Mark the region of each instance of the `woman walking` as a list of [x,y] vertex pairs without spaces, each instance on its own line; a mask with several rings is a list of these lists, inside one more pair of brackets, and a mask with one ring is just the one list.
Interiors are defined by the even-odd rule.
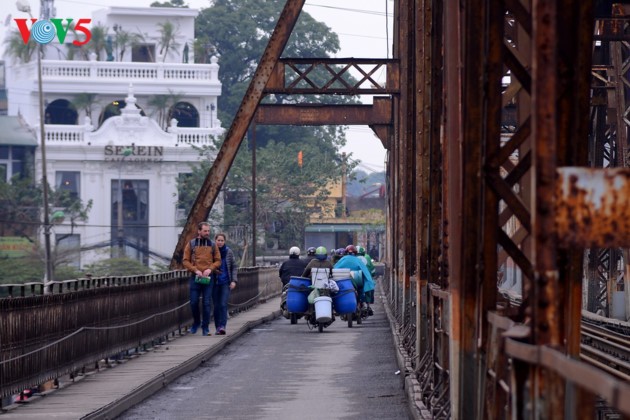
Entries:
[[237,268],[233,252],[226,244],[226,235],[222,233],[218,233],[215,237],[215,242],[221,254],[221,267],[215,278],[215,284],[213,290],[214,320],[217,335],[225,335],[228,313],[228,303],[230,292],[236,287],[237,281]]

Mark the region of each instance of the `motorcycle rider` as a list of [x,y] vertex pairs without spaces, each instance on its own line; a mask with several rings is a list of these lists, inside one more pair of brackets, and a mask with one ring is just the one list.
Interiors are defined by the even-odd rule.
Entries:
[[[365,264],[369,271],[373,279],[375,276],[375,269],[370,255],[366,253],[366,249],[362,246],[358,246],[357,249],[358,258],[362,260]],[[370,303],[374,303],[374,290],[365,292],[366,300],[368,304],[368,315],[373,315],[373,311],[369,305]]]
[[361,271],[363,278],[363,284],[355,284],[358,290],[360,302],[367,304],[367,315],[373,315],[373,311],[369,304],[374,302],[373,293],[371,293],[371,296],[367,296],[369,292],[373,292],[375,285],[371,273],[365,264],[358,257],[357,249],[353,244],[346,246],[346,255],[339,260],[334,266],[334,268],[347,268],[353,271]]
[[306,258],[307,264],[314,259],[315,259],[316,248],[314,247],[309,247],[307,250]]
[[307,264],[305,260],[300,259],[300,249],[296,246],[290,247],[289,255],[289,259],[285,260],[281,265],[279,269],[279,276],[282,282],[283,286],[288,284],[292,276],[301,276]]
[[321,246],[316,249],[315,254],[315,258],[309,262],[302,273],[302,277],[310,278],[313,270],[327,271],[327,277],[331,277],[332,273],[333,264],[327,258],[327,251],[325,247]]
[[331,262],[332,262],[334,266],[345,254],[345,248],[339,248],[335,250],[334,250],[331,258]]
[[281,309],[284,317],[288,319],[290,317],[286,307],[286,302],[289,284],[291,277],[297,277],[301,276],[307,264],[305,260],[300,259],[300,248],[294,246],[289,249],[289,258],[282,263],[279,269],[279,276],[282,282],[283,286],[281,300]]

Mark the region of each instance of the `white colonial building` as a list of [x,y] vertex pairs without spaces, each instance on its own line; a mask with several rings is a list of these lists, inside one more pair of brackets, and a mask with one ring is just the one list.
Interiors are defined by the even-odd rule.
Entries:
[[[191,172],[191,165],[199,162],[200,154],[193,146],[211,145],[213,137],[224,133],[217,115],[217,98],[221,92],[218,60],[213,56],[208,64],[193,64],[194,20],[199,11],[185,8],[141,8],[111,7],[94,13],[91,27],[100,26],[107,29],[107,47],[96,55],[93,51],[86,61],[77,50],[72,56],[66,46],[48,44],[41,68],[45,114],[44,125],[48,181],[54,188],[68,191],[86,203],[92,200],[93,204],[88,220],[73,226],[66,220],[52,228],[53,238],[64,247],[79,247],[83,250],[73,263],[81,266],[122,252],[147,264],[169,262],[188,209],[177,209],[177,178]],[[34,59],[26,64],[7,63],[8,114],[20,117],[39,134],[38,60]],[[170,48],[163,48],[164,25],[168,22],[173,36]],[[39,145],[35,160],[36,178],[41,179],[41,155]],[[133,34],[134,42],[123,41],[123,35]]]

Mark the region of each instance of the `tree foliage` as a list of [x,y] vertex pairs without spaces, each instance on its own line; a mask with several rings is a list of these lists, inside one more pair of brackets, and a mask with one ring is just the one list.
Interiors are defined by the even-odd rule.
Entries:
[[[257,225],[264,228],[268,238],[277,239],[281,247],[301,242],[304,226],[311,214],[319,212],[327,193],[324,188],[329,181],[340,178],[342,157],[339,151],[345,143],[345,126],[258,126],[256,130],[257,158],[257,201],[256,205]],[[209,63],[212,55],[219,56],[221,68],[219,75],[222,86],[222,95],[218,98],[219,118],[229,125],[236,113],[274,29],[285,2],[278,0],[267,1],[249,0],[215,0],[210,8],[202,10],[195,22],[195,62]],[[243,143],[223,187],[226,195],[225,220],[227,226],[244,225],[251,223],[251,146]],[[309,14],[303,11],[283,54],[286,57],[330,57],[339,51],[339,38],[326,25],[313,19]],[[180,205],[190,208],[187,200],[195,198],[211,164],[207,162],[181,182]],[[358,103],[356,98],[327,95],[292,96],[278,95],[263,101],[287,103]],[[315,72],[310,76],[321,81],[331,75]],[[297,156],[299,151],[304,152],[303,167],[298,167]]]
[[10,57],[14,63],[27,63],[36,58],[35,52],[38,50],[38,44],[31,38],[29,38],[28,42],[25,44],[19,30],[10,30],[7,35],[4,42],[5,46],[5,51],[4,55]]
[[122,258],[115,258],[102,260],[92,264],[87,265],[85,268],[85,272],[90,274],[95,277],[117,276],[136,275],[147,274],[151,273],[151,269],[143,264],[139,261],[131,258],[124,257]]
[[[5,275],[7,279],[15,278],[18,282],[29,281],[40,281],[43,275],[43,264],[45,257],[43,246],[39,243],[38,236],[42,228],[43,189],[40,184],[36,184],[29,178],[22,179],[15,177],[8,183],[0,182],[0,236],[17,237],[25,238],[34,244],[35,248],[33,254],[27,257],[29,268],[8,267]],[[56,190],[49,187],[49,221],[54,222],[62,222],[70,225],[72,234],[78,221],[87,221],[89,212],[92,207],[92,199],[85,204],[79,199],[70,195],[68,191]],[[73,270],[62,268],[77,260],[79,250],[59,249],[55,247],[50,254],[53,262],[54,278],[58,279],[57,272],[58,268],[67,274]],[[67,235],[57,235],[57,241],[63,240]],[[22,259],[18,259],[13,262],[17,266]],[[62,216],[64,220],[59,220],[56,215]]]
[[183,8],[188,8],[189,6],[185,4],[183,0],[172,0],[163,2],[156,1],[150,4],[150,7],[162,7]]

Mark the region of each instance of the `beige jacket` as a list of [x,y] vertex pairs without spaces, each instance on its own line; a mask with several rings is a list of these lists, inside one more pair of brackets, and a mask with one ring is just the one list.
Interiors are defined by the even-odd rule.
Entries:
[[[186,269],[193,273],[200,271],[202,272],[207,269],[210,268],[213,273],[221,268],[221,256],[218,247],[208,239],[203,239],[198,237],[186,244],[183,257],[183,264]],[[192,241],[195,245],[194,248],[190,246]],[[208,245],[212,243],[212,247]]]

